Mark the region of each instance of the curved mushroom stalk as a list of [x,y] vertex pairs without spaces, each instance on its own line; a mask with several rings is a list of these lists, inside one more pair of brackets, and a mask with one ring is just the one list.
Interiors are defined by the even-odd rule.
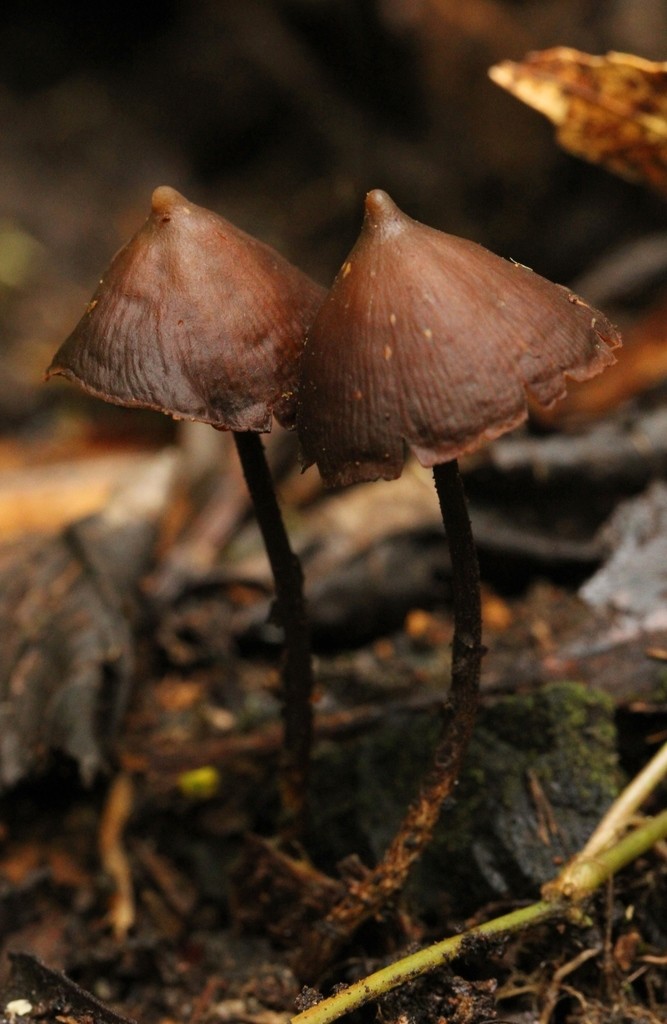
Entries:
[[251,432],[234,432],[234,440],[273,574],[279,615],[285,638],[282,670],[284,735],[279,782],[283,818],[282,825],[284,838],[302,838],[305,826],[305,805],[313,730],[312,699],[313,679],[309,621],[307,615],[302,567],[299,559],[292,550],[279,507],[261,439],[258,434]]
[[285,836],[298,835],[303,828],[312,722],[310,701],[313,679],[301,570],[289,544],[258,433],[271,430],[273,415],[286,427],[293,425],[298,369],[306,330],[326,291],[267,246],[210,211],[191,203],[169,186],[161,186],[153,193],[151,214],[142,227],[114,258],[78,325],[56,353],[46,377],[61,373],[94,395],[115,404],[158,410],[179,419],[197,420],[234,433],[270,560],[287,649],[283,667],[283,711],[286,737],[281,778]]
[[407,444],[425,467],[432,467],[451,554],[454,615],[451,686],[433,765],[380,864],[333,909],[318,936],[319,951],[308,960],[314,974],[363,921],[376,914],[403,886],[409,869],[429,841],[445,797],[451,792],[470,738],[477,704],[482,653],[479,578],[476,555],[456,459],[520,424],[527,416],[527,392],[546,405],[565,395],[565,378],[587,379],[614,362],[620,337],[605,317],[576,296],[519,265],[500,258],[472,242],[442,233],[406,217],[383,191],[375,190],[366,197],[366,214],[360,237],[341,269],[308,334],[301,365],[297,425],[305,467],[316,462],[326,485],[342,485],[401,475]]

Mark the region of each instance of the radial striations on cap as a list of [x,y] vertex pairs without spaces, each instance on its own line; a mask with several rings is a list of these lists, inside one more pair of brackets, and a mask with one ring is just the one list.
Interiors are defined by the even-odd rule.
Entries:
[[161,186],[153,192],[151,214],[141,229],[114,258],[78,325],[57,353],[46,375],[63,374],[96,396],[118,404],[159,410],[175,417],[204,421],[222,429],[265,431],[270,429],[273,413],[285,426],[293,423],[298,370],[305,332],[322,300],[325,291],[268,246],[256,240],[216,214],[191,203],[169,186]]
[[527,417],[527,391],[546,406],[565,395],[567,377],[584,381],[615,361],[613,350],[620,345],[620,336],[607,318],[574,294],[519,265],[500,258],[475,243],[443,233],[410,219],[379,189],[366,198],[366,214],[360,237],[341,269],[310,330],[302,361],[297,424],[305,465],[317,463],[326,484],[342,484],[401,475],[407,444],[425,467],[453,459],[514,428]]

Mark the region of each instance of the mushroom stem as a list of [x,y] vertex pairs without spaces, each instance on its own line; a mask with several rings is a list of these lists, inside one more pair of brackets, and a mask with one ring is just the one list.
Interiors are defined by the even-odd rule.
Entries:
[[432,764],[381,861],[362,881],[355,880],[343,898],[332,908],[324,922],[316,926],[317,936],[311,936],[302,948],[299,966],[305,976],[316,977],[340,948],[365,921],[377,915],[403,889],[409,872],[430,841],[444,801],[453,791],[473,730],[478,703],[481,662],[483,654],[479,568],[463,485],[456,460],[434,466],[434,479],[447,536],[452,568],[452,592],[454,611],[451,681],[449,696],[444,706],[440,733]]
[[458,461],[456,459],[433,466],[434,481],[449,547],[452,573],[452,594],[454,613],[454,633],[452,651],[451,702],[454,715],[460,715],[469,722],[469,732],[465,747],[472,731],[478,702],[481,661],[484,651],[482,644],[482,623],[479,566]]
[[301,564],[290,545],[260,437],[255,432],[233,432],[234,440],[273,574],[279,618],[285,637],[282,670],[284,740],[279,783],[282,811],[281,833],[284,839],[302,838],[305,826],[307,789],[313,728],[311,700],[313,679],[309,626],[307,617]]
[[439,736],[432,764],[423,780],[418,794],[409,807],[401,824],[373,877],[379,879],[375,886],[383,903],[402,890],[412,865],[418,860],[431,839],[444,801],[452,792],[458,779],[463,759],[473,732],[478,703],[481,662],[484,651],[481,641],[482,631],[479,568],[463,485],[456,459],[433,467],[434,478],[449,547],[452,572],[452,595],[454,615],[450,689],[443,710]]

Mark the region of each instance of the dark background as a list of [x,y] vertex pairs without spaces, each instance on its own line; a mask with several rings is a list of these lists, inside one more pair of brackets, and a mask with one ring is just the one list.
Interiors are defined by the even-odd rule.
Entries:
[[409,214],[450,232],[466,235],[560,282],[572,282],[621,242],[664,227],[663,201],[559,151],[548,123],[490,83],[485,72],[491,63],[552,45],[569,45],[597,54],[613,48],[660,60],[667,35],[667,4],[653,0],[464,0],[149,0],[131,7],[81,2],[53,5],[32,1],[3,6],[0,17],[0,351],[4,382],[0,413],[10,425],[46,401],[39,379],[55,348],[72,327],[109,258],[147,216],[152,188],[166,182],[273,244],[325,284],[331,280],[358,232],[364,192],[383,186]]

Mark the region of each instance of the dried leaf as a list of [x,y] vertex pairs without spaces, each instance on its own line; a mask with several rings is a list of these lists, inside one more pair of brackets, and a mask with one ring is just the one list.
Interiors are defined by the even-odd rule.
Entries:
[[599,163],[622,177],[650,185],[663,193],[667,192],[667,63],[649,61],[633,55],[611,52],[604,56],[592,56],[568,47],[556,47],[531,53],[522,62],[504,61],[492,67],[488,72],[494,82],[546,116],[557,126],[557,140],[564,149],[593,163]]
[[667,628],[667,610],[665,606],[667,582],[667,487],[660,481],[655,481],[644,493],[619,505],[606,525],[603,535],[611,550],[607,562],[581,587],[580,596],[592,607],[613,613],[617,627],[622,626],[633,633],[635,624],[648,632]]
[[28,538],[0,550],[0,787],[14,784],[43,761],[50,750],[60,749],[75,759],[85,780],[91,778],[104,762],[108,745],[127,700],[134,659],[130,599],[151,558],[157,523],[173,479],[175,461],[169,452],[142,466],[139,478],[132,477],[103,511],[68,527],[56,538]]
[[7,990],[2,993],[4,1003],[14,1004],[20,1001],[21,1005],[20,1014],[21,1020],[30,1023],[35,1020],[48,1024],[65,1020],[74,1024],[136,1024],[131,1019],[117,1014],[60,972],[50,969],[33,956],[23,953],[11,953],[12,971]]
[[[69,458],[43,464],[26,464],[25,452],[17,444],[14,454],[15,464],[3,465],[0,481],[0,535],[4,541],[37,532],[55,534],[69,523],[100,510],[109,499],[110,495],[132,472],[137,472],[146,461],[145,454],[115,452],[98,457]],[[5,446],[3,462],[9,457]]]

